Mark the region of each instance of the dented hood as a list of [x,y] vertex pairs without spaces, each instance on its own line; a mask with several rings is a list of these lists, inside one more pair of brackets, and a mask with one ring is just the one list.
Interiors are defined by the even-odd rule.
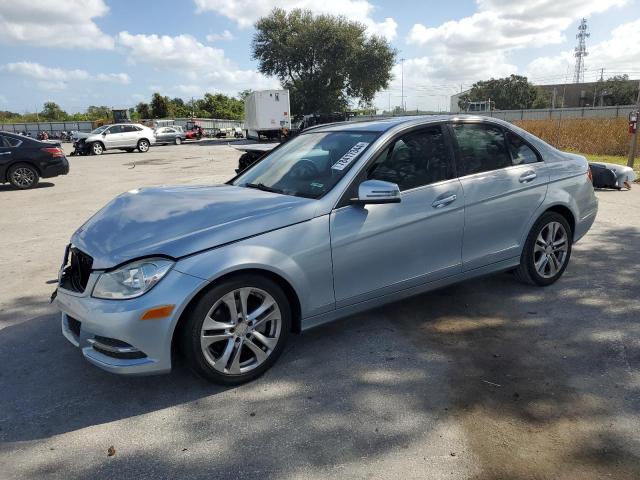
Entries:
[[310,199],[272,193],[248,188],[225,185],[213,186],[189,186],[140,189],[121,194],[99,211],[74,233],[71,243],[94,258],[93,269],[110,268],[136,258],[154,255],[164,255],[177,258],[310,219],[315,214],[316,202]]

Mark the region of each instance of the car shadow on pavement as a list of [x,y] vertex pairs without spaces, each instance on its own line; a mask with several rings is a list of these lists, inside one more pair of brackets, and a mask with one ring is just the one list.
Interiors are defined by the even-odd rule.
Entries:
[[[9,184],[0,184],[0,192],[8,191],[12,191],[16,192],[23,191],[23,190],[18,189]],[[47,188],[55,186],[55,184],[50,182],[39,182],[36,186],[31,189],[32,190]]]
[[[591,249],[576,246],[569,269],[558,283],[544,289],[521,285],[510,274],[498,275],[456,285],[345,319],[295,338],[274,368],[255,382],[230,389],[207,384],[180,367],[168,376],[127,378],[110,375],[86,363],[59,333],[59,316],[46,315],[3,329],[0,334],[0,441],[13,442],[49,439],[67,433],[111,423],[104,441],[115,445],[118,453],[112,458],[89,459],[71,474],[60,460],[43,461],[25,475],[35,477],[55,472],[68,478],[111,477],[169,477],[260,478],[348,476],[361,477],[397,459],[422,479],[430,471],[468,471],[468,478],[640,478],[640,442],[636,432],[640,403],[640,350],[637,339],[640,332],[640,289],[635,269],[640,231],[633,228],[596,229],[591,233]],[[38,455],[37,441],[20,446]]]

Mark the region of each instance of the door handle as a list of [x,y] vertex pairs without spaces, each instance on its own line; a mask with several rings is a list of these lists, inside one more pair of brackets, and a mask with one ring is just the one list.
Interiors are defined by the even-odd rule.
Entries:
[[527,183],[533,181],[537,176],[535,172],[533,171],[528,171],[524,173],[519,177],[519,182],[522,183]]
[[439,198],[435,200],[432,204],[433,209],[434,208],[442,208],[448,205],[453,202],[457,199],[457,196],[454,194],[442,198]]

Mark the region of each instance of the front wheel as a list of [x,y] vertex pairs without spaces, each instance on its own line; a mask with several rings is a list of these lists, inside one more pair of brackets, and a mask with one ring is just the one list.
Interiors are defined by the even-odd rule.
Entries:
[[545,212],[537,221],[532,228],[525,243],[520,264],[516,271],[518,278],[526,283],[541,286],[547,286],[558,280],[564,272],[568,264],[571,253],[573,238],[573,233],[569,224],[563,216],[554,212]]
[[138,141],[137,145],[137,149],[142,153],[146,153],[149,149],[150,145],[148,141],[144,139],[142,139]]
[[250,274],[233,277],[215,286],[199,299],[191,310],[187,321],[182,330],[182,351],[191,367],[196,373],[215,383],[230,385],[240,384],[255,379],[271,367],[283,350],[290,332],[291,320],[291,310],[286,296],[281,288],[274,282],[266,277]]
[[39,175],[37,170],[33,166],[23,163],[15,164],[10,168],[8,177],[9,181],[15,188],[23,190],[29,189],[35,187],[39,181]]
[[91,149],[92,154],[96,155],[100,155],[104,152],[104,148],[102,144],[100,142],[96,142],[92,144]]

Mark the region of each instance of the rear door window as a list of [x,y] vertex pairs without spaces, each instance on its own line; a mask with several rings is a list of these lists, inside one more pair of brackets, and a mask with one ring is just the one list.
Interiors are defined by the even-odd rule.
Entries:
[[457,146],[461,170],[461,176],[468,175],[505,168],[512,165],[512,159],[507,147],[505,136],[502,129],[496,126],[485,124],[467,123],[453,124],[453,131]]

